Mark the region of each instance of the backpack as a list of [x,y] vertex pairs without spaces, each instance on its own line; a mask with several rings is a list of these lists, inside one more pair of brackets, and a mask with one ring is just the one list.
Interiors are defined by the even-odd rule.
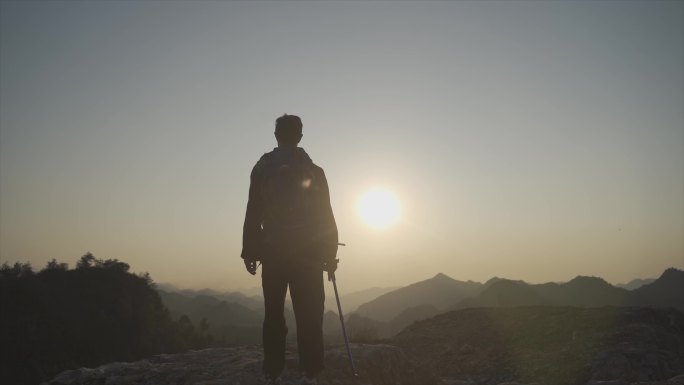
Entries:
[[318,186],[315,167],[310,159],[296,156],[282,157],[273,156],[264,175],[261,188],[264,205],[264,245],[269,254],[288,255],[305,252],[313,246],[313,240],[318,237],[319,219]]

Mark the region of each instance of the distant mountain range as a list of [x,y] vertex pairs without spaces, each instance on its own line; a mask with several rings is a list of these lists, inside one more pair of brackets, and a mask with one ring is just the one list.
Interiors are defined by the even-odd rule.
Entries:
[[[231,292],[221,293],[210,289],[198,290],[179,290],[166,285],[162,287],[175,291],[157,290],[163,302],[174,319],[178,319],[184,315],[197,327],[206,326],[206,332],[220,339],[233,346],[244,344],[258,344],[261,340],[261,328],[264,312],[263,296],[247,296],[238,292]],[[324,332],[326,336],[326,342],[342,342],[339,317],[337,311],[335,297],[326,298],[326,306],[327,310],[324,316]],[[345,314],[351,309],[356,307],[360,302],[364,302],[394,288],[374,288],[343,295],[341,300]],[[352,318],[351,323],[360,339],[365,339],[364,334],[370,337],[369,331],[373,330],[372,337],[377,337],[376,329],[384,329],[385,325],[373,320],[357,316]],[[294,342],[296,338],[295,320],[289,296],[285,308],[286,323],[291,327],[287,338]]]
[[[350,334],[356,336],[356,341],[365,342],[373,339],[390,337],[413,323],[450,310],[478,307],[561,306],[583,307],[622,306],[672,307],[684,311],[684,271],[670,267],[657,280],[635,280],[621,287],[613,286],[601,278],[595,277],[579,276],[568,282],[535,284],[495,277],[484,283],[456,280],[441,273],[429,279],[398,288],[373,288],[345,295],[341,299]],[[185,290],[174,292],[159,291],[162,299],[175,318],[185,313],[196,325],[205,317],[210,333],[216,333],[236,342],[257,342],[263,316],[263,298],[259,296],[250,296],[237,292],[222,293],[206,289],[197,291]],[[333,338],[340,335],[339,319],[334,297],[326,297],[325,333]],[[286,305],[288,325],[294,325],[294,315]]]
[[[529,284],[523,281],[517,281],[495,277],[485,283],[457,281],[443,274],[439,274],[430,279],[412,284],[390,292],[360,306],[355,313],[366,318],[376,321],[376,333],[380,338],[393,335],[414,322],[425,319],[449,310],[477,307],[557,306],[591,307],[610,306],[635,306],[672,307],[684,311],[684,271],[670,267],[658,279],[632,290],[616,287],[597,277],[579,276],[568,282],[562,283]],[[371,322],[366,321],[363,324],[366,329]]]
[[157,291],[161,293],[172,294],[178,294],[188,298],[194,298],[200,296],[208,296],[213,297],[221,301],[232,302],[240,304],[252,310],[258,310],[263,308],[263,298],[259,295],[250,295],[237,291],[220,292],[216,290],[207,288],[198,290],[188,289],[180,289],[170,284],[156,284]]
[[579,276],[568,282],[562,283],[529,284],[519,281],[513,281],[502,279],[490,285],[475,296],[459,301],[450,308],[455,309],[474,307],[500,307],[542,305],[589,307],[610,306],[638,306],[671,307],[684,311],[684,271],[671,268],[665,271],[657,280],[633,290],[629,290],[613,286],[600,278],[594,277]]
[[642,286],[649,284],[655,281],[656,280],[655,278],[651,278],[645,279],[638,278],[632,280],[627,283],[619,283],[614,285],[614,286],[625,289],[629,290],[633,290],[637,289]]
[[[253,288],[248,289],[244,292],[240,291],[232,291],[222,292],[212,289],[207,288],[198,290],[188,289],[180,289],[171,284],[164,283],[156,285],[159,292],[172,293],[180,294],[186,297],[193,298],[200,295],[205,295],[229,302],[233,302],[238,303],[253,310],[263,310],[263,297],[261,293],[261,289],[257,290]],[[394,287],[374,287],[340,295],[340,301],[342,306],[343,312],[347,313],[357,309],[359,305],[370,301],[385,293],[398,289],[395,285]],[[336,300],[334,296],[327,295],[325,305],[327,310],[331,310],[337,312]],[[291,303],[288,296],[286,300],[290,308]]]
[[[263,303],[238,293],[216,294],[210,296],[209,291],[193,291],[167,292],[163,290],[157,289],[163,303],[168,309],[173,319],[178,319],[185,315],[191,321],[194,326],[222,340],[228,345],[234,346],[248,344],[254,344],[260,342],[263,317]],[[294,322],[294,317],[291,311],[287,311],[289,322]]]
[[[384,294],[398,289],[400,287],[374,287],[371,288],[353,292],[346,294],[341,294],[340,299],[342,309],[345,314],[356,310],[359,306],[376,298]],[[330,309],[337,313],[336,299],[335,299],[334,295],[326,297],[326,308]]]
[[430,305],[438,309],[446,309],[456,302],[479,293],[483,285],[477,282],[469,281],[465,282],[452,279],[444,274],[440,273],[433,278],[415,283],[392,291],[382,295],[377,298],[358,307],[356,313],[369,318],[385,322],[390,321],[408,308],[419,306]]

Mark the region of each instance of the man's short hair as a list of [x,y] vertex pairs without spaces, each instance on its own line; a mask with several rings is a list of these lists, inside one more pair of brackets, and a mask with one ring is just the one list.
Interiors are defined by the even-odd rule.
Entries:
[[294,144],[298,143],[302,134],[302,127],[303,127],[300,117],[294,115],[285,114],[276,119],[275,134],[280,142]]

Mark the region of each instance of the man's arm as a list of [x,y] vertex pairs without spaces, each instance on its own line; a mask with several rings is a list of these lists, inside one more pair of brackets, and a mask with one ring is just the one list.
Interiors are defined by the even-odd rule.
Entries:
[[[261,178],[260,165],[258,162],[253,169],[250,178],[250,183],[249,194],[243,230],[243,247],[241,255],[249,272],[255,275],[256,267],[256,262],[262,257],[260,253],[262,237],[263,207],[263,202],[261,196]],[[249,268],[253,265],[253,270]]]
[[320,201],[319,200],[320,208],[321,232],[320,236],[322,257],[324,262],[332,271],[325,269],[333,273],[337,266],[336,256],[338,247],[338,231],[332,208],[330,201],[330,195],[327,180],[322,169],[320,169],[320,181],[319,185]]

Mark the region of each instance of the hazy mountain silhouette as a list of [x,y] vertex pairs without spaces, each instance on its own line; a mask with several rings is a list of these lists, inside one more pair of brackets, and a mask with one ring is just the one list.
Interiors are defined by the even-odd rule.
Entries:
[[[615,287],[598,277],[579,276],[566,283],[529,284],[523,281],[494,277],[483,284],[471,281],[465,282],[455,280],[443,274],[438,274],[432,278],[392,290],[388,288],[374,288],[342,296],[341,303],[352,303],[353,298],[373,297],[376,293],[391,290],[361,305],[356,312],[345,311],[348,331],[355,342],[367,342],[392,336],[415,322],[429,318],[448,310],[472,307],[497,307],[542,306],[546,305],[588,307],[637,305],[641,306],[684,307],[680,288],[684,288],[684,273],[676,269],[668,269],[658,280],[635,291]],[[202,317],[207,317],[210,326],[216,324],[234,325],[243,316],[236,315],[234,319],[229,317],[228,309],[224,309],[225,314],[211,308],[221,301],[204,299],[205,308],[187,307],[180,308],[177,303],[166,302],[166,297],[162,296],[173,314],[188,314],[193,322],[200,322]],[[324,332],[328,342],[341,342],[341,330],[334,297],[330,297],[326,299],[329,309],[335,307],[324,314]],[[250,317],[244,318],[246,324],[257,319],[257,325],[263,316],[262,298],[244,297],[257,304]],[[294,325],[294,319],[291,311],[286,309],[288,325]],[[229,298],[240,298],[242,293],[232,293]],[[231,328],[227,326],[223,336],[227,336]],[[245,308],[230,307],[236,310]],[[291,332],[288,338],[295,337]]]
[[[211,293],[207,290],[196,291],[188,290],[172,293],[158,290],[160,297],[172,316],[176,317],[187,316],[194,325],[203,325],[205,332],[221,341],[223,346],[235,346],[245,344],[255,344],[260,343],[264,311],[262,298],[253,298],[247,297],[240,293],[231,292],[218,295],[219,297],[198,293]],[[295,325],[294,315],[290,307],[286,306],[285,311],[286,322],[291,326]],[[293,340],[297,337],[293,327],[287,338]],[[240,301],[241,303],[230,301],[232,300]],[[245,306],[244,303],[252,307]]]
[[483,284],[471,281],[464,282],[455,280],[443,274],[391,291],[359,306],[356,313],[380,322],[383,326],[378,335],[392,334],[397,331],[396,327],[429,317],[437,314],[432,307],[442,311],[471,307],[526,306],[541,306],[546,305],[587,307],[606,306],[644,306],[673,307],[684,310],[684,272],[673,268],[665,271],[661,277],[632,291],[613,286],[601,278],[595,277],[579,276],[568,282],[560,283],[529,284],[523,281],[517,281],[495,277]]
[[222,301],[212,296],[206,295],[198,295],[191,297],[178,293],[169,293],[159,290],[160,297],[172,316],[176,318],[186,316],[196,325],[203,325],[207,333],[224,340],[227,345],[251,344],[259,341],[261,333],[261,324],[264,314],[233,302]]
[[[246,292],[238,291],[234,291],[222,292],[208,288],[198,290],[188,289],[180,289],[171,284],[166,283],[161,285],[157,285],[158,290],[168,293],[173,293],[180,294],[186,297],[194,298],[200,295],[207,295],[218,299],[240,304],[253,310],[263,310],[264,304],[262,294],[255,289],[244,289]],[[345,294],[341,294],[340,299],[344,313],[349,313],[357,309],[359,305],[371,301],[379,296],[398,288],[399,287],[374,287]],[[337,313],[337,307],[335,297],[331,295],[326,297],[325,305],[327,310],[331,310]],[[289,297],[287,299],[288,307],[292,307]]]
[[644,306],[675,307],[684,311],[684,271],[673,268],[669,268],[663,272],[661,276],[652,283],[642,286],[630,292],[630,301],[633,305]]
[[[356,310],[360,305],[373,300],[382,295],[397,289],[398,287],[374,287],[341,295],[340,296],[340,300],[343,311],[345,314]],[[326,297],[326,308],[337,312],[337,306],[334,294]]]
[[453,306],[452,309],[458,309],[472,307],[522,306],[545,305],[590,307],[607,306],[627,306],[631,305],[665,307],[674,307],[684,311],[684,272],[673,268],[667,270],[657,280],[632,291],[610,285],[603,279],[596,277],[579,276],[568,282],[562,283],[528,284],[521,281],[511,281],[503,279],[498,279],[477,295],[463,300]]
[[359,315],[386,322],[391,320],[408,308],[423,305],[431,305],[438,309],[445,309],[464,298],[471,296],[479,292],[482,287],[481,283],[470,281],[465,282],[452,279],[444,274],[440,273],[432,278],[409,285],[389,292],[359,306],[356,311]]
[[213,297],[217,297],[221,295],[222,293],[210,288],[205,288],[197,290],[189,289],[183,289],[179,291],[182,294],[193,297],[200,295],[210,296]]
[[263,303],[264,301],[262,296],[248,296],[240,292],[227,292],[219,296],[216,298],[230,302],[234,302],[242,305],[248,308],[255,310],[259,310],[263,309]]
[[192,298],[202,295],[213,297],[217,299],[240,304],[252,310],[258,310],[263,308],[263,297],[255,295],[251,296],[245,294],[241,292],[234,292],[230,291],[226,292],[219,292],[219,291],[207,288],[198,290],[186,289],[178,289],[170,284],[165,284],[163,285],[157,285],[157,290],[166,294],[179,294],[185,297]]
[[596,277],[578,276],[570,281],[562,284],[550,283],[538,285],[534,285],[535,290],[543,297],[548,299],[554,304],[566,306],[598,306],[613,305],[617,306],[624,305],[628,302],[628,292],[624,289],[613,286],[601,278]]
[[252,287],[246,288],[241,288],[235,291],[241,293],[249,297],[263,296],[263,288],[260,286],[256,286]]
[[640,287],[653,282],[657,279],[653,278],[650,278],[646,279],[637,278],[625,283],[619,283],[614,285],[614,286],[628,290],[634,290]]
[[198,295],[192,298],[176,293],[167,293],[163,291],[159,291],[161,297],[164,304],[170,311],[172,315],[180,316],[184,314],[197,321],[203,317],[210,318],[218,323],[228,323],[234,325],[245,326],[252,326],[256,323],[260,322],[261,313],[238,303],[225,301],[209,295]]
[[415,362],[451,383],[501,384],[505,383],[561,385],[590,384],[611,384],[650,383],[664,380],[684,373],[684,313],[674,309],[630,308],[605,307],[595,308],[563,307],[541,307],[473,308],[448,312],[411,325],[387,342],[403,348]]
[[520,280],[511,280],[511,279],[496,277],[496,276],[491,278],[483,284],[482,290],[486,289],[496,283],[503,280],[510,281],[514,282],[525,283],[524,281]]
[[488,287],[474,297],[464,299],[451,308],[480,307],[513,306],[519,306],[542,305],[550,304],[549,301],[540,296],[529,284],[521,281],[515,281],[504,279],[498,279],[492,282],[492,280],[488,281]]
[[[257,296],[248,296],[240,292],[230,292],[222,293],[212,289],[192,290],[187,289],[181,290],[167,284],[163,287],[172,291],[158,290],[164,304],[175,318],[186,315],[195,325],[206,325],[206,332],[216,338],[220,338],[223,345],[232,346],[243,344],[256,344],[261,342],[261,327],[264,312],[263,297]],[[347,327],[354,341],[365,342],[390,335],[387,324],[356,315],[347,320]],[[326,297],[326,308],[330,309],[324,315],[324,333],[328,343],[343,342],[335,297]],[[394,289],[377,287],[341,295],[341,301],[345,315],[349,318],[350,309],[355,308],[359,302],[365,302]],[[295,319],[291,309],[292,305],[288,297],[285,311],[286,321],[290,328],[287,339],[293,342],[296,338]]]
[[399,332],[406,327],[417,321],[423,320],[434,316],[444,311],[430,304],[425,304],[408,308],[403,311],[390,321],[389,321],[387,326],[389,335],[393,335]]

